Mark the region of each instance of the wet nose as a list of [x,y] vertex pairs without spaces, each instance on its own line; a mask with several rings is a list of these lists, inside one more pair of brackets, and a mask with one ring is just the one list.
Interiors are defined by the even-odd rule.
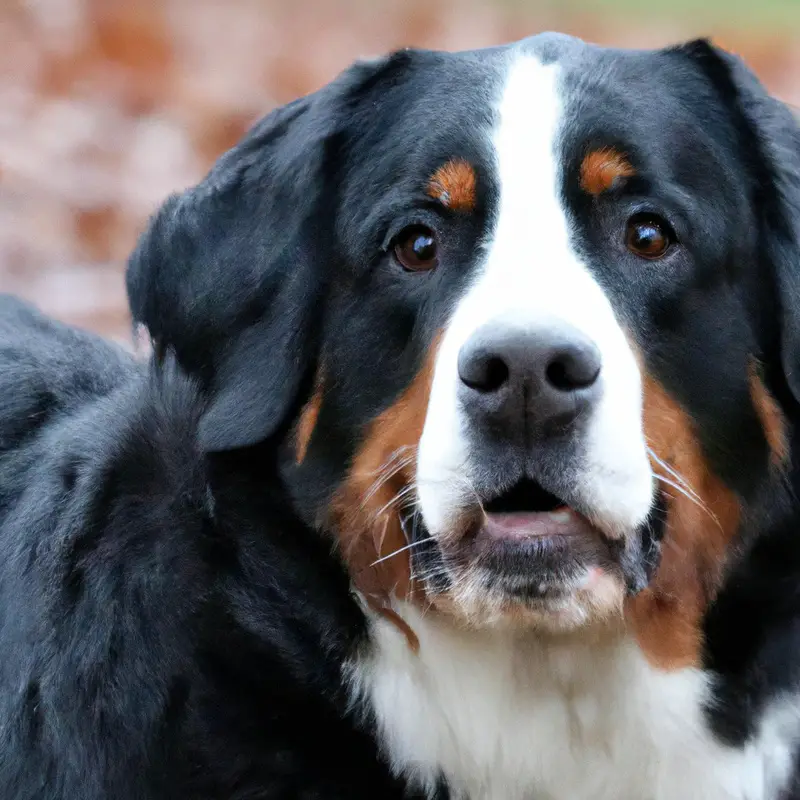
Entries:
[[562,428],[597,401],[600,395],[601,355],[595,344],[575,328],[561,324],[530,330],[494,323],[490,323],[477,330],[461,349],[458,362],[460,400],[473,421],[489,423],[512,436],[522,430],[541,434],[554,426]]

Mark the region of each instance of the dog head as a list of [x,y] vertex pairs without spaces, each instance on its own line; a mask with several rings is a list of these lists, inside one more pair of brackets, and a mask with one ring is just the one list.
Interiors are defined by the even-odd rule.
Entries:
[[408,51],[354,66],[326,87],[270,114],[224,156],[199,186],[169,200],[154,218],[131,260],[127,284],[135,318],[147,326],[158,350],[169,347],[210,398],[199,439],[208,454],[267,444],[282,455],[282,471],[300,514],[333,537],[357,588],[369,602],[387,608],[399,596],[475,626],[511,624],[562,632],[623,616],[655,659],[681,661],[697,656],[699,619],[714,592],[749,505],[789,459],[789,425],[800,390],[800,131],[788,111],[768,94],[739,60],[702,41],[659,51],[610,51],[550,33],[505,47],[462,53]]

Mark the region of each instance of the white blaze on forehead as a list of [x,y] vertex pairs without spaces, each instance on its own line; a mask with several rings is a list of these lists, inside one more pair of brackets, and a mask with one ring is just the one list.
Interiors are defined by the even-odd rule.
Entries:
[[492,272],[498,278],[510,278],[528,283],[545,279],[555,287],[564,276],[546,266],[549,260],[554,266],[563,261],[570,248],[567,220],[557,194],[561,166],[557,163],[556,138],[562,115],[562,105],[557,88],[558,70],[557,65],[544,66],[530,56],[517,61],[511,69],[499,109],[499,124],[494,136],[500,191],[498,212],[490,256]]
[[593,408],[585,439],[586,469],[580,483],[600,522],[610,531],[624,531],[644,521],[652,500],[652,479],[644,443],[641,420],[642,390],[638,365],[607,297],[575,249],[561,189],[563,178],[559,139],[565,114],[557,64],[544,65],[532,55],[518,55],[510,62],[497,107],[497,123],[491,137],[500,198],[472,285],[456,305],[438,353],[427,419],[420,446],[418,466],[420,507],[432,533],[443,533],[467,499],[471,456],[470,435],[457,403],[459,349],[479,327],[494,322],[517,325],[521,330],[575,328],[594,342],[602,356],[602,400]]

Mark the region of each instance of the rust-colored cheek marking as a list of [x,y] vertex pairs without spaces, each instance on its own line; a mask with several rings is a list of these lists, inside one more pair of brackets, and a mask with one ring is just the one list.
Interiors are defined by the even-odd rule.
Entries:
[[625,155],[611,148],[602,148],[589,152],[583,159],[580,169],[580,184],[582,189],[590,195],[597,196],[613,188],[616,182],[621,179],[632,177],[637,174]]
[[469,211],[474,210],[476,203],[476,175],[473,166],[463,159],[457,158],[444,163],[430,178],[427,189],[428,195],[439,201],[445,206],[454,210],[463,211]]
[[320,370],[317,375],[313,392],[309,400],[304,407],[301,413],[296,427],[295,446],[296,463],[300,464],[304,461],[312,434],[316,426],[322,403],[324,388],[322,371]]
[[[665,483],[657,482],[667,496],[667,517],[660,564],[649,587],[626,602],[626,619],[644,654],[652,664],[666,671],[700,665],[702,646],[702,622],[707,606],[717,592],[729,546],[738,529],[741,513],[738,497],[709,469],[690,417],[654,378],[644,376],[644,427],[649,446],[685,482],[687,493],[697,495],[694,501]],[[653,471],[676,483],[676,478],[654,460],[652,465]]]
[[748,371],[750,393],[753,404],[759,418],[772,455],[772,461],[775,466],[780,466],[787,463],[789,455],[787,428],[786,420],[773,396],[769,392],[764,384],[760,374],[759,367],[755,360],[751,360]]
[[[425,421],[439,337],[437,337],[421,370],[397,401],[378,416],[368,427],[364,438],[354,457],[350,471],[337,493],[330,508],[329,525],[336,534],[342,554],[354,584],[373,608],[387,608],[391,597],[412,599],[412,581],[408,550],[400,550],[407,544],[397,512],[413,498],[401,494],[412,484],[415,474],[417,449]],[[412,644],[408,631],[398,625]],[[383,614],[391,622],[393,614]]]

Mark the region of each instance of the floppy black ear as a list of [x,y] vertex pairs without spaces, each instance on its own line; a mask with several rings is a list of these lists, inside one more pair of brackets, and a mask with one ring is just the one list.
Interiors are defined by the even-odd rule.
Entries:
[[324,271],[320,261],[330,240],[331,216],[324,173],[335,131],[336,114],[330,88],[276,110],[256,125],[240,144],[224,155],[200,185],[169,199],[154,217],[128,263],[127,288],[134,321],[146,325],[157,352],[172,349],[183,369],[198,380],[210,402],[200,428],[201,447],[213,452],[251,445],[275,433],[289,414],[314,355],[317,323]]
[[797,115],[786,105],[770,95],[740,58],[713,46],[704,39],[680,48],[698,63],[738,117],[736,121],[742,137],[742,150],[749,161],[748,166],[755,178],[753,190],[757,207],[761,214],[761,254],[773,268],[777,285],[781,338],[781,361],[787,383],[795,399],[800,401],[800,126]]
[[200,444],[209,452],[249,446],[277,433],[291,418],[301,402],[300,388],[310,386],[317,350],[327,280],[338,258],[335,233],[339,188],[344,176],[344,151],[381,101],[384,78],[389,83],[408,67],[414,53],[401,50],[387,57],[357,62],[329,84],[313,94],[275,110],[254,127],[237,146],[221,157],[202,184],[170,199],[155,216],[128,263],[127,286],[134,322],[146,325],[157,351],[173,350],[181,367],[201,384],[208,398],[208,409],[200,426]]

